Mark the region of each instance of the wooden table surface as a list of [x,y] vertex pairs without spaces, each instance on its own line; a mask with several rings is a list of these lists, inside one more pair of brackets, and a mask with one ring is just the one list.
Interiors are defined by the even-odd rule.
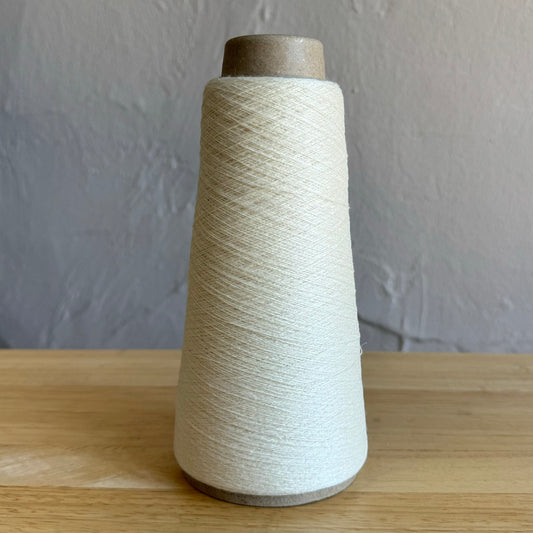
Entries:
[[33,532],[240,531],[308,531],[421,532],[533,531],[533,355],[394,353],[369,352],[362,356],[369,438],[369,458],[353,485],[344,492],[328,500],[293,508],[251,508],[217,501],[194,490],[185,481],[172,455],[174,395],[179,363],[179,351],[0,351],[0,532],[29,531]]

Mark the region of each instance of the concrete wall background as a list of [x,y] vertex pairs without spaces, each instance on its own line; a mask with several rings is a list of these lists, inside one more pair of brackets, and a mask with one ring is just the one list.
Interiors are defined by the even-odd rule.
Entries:
[[186,294],[186,275],[197,180],[201,94],[204,84],[219,73],[225,39],[245,33],[292,33],[315,36],[325,43],[328,76],[342,85],[346,101],[354,257],[363,342],[366,349],[473,351],[531,351],[533,343],[533,149],[533,6],[525,0],[443,0],[265,1],[63,0],[0,0],[0,338],[11,347],[159,348],[181,346]]

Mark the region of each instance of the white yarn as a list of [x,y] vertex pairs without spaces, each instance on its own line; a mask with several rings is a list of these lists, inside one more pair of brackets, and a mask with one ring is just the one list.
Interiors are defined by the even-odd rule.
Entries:
[[203,106],[200,175],[189,272],[189,289],[184,347],[177,395],[175,453],[180,466],[192,477],[211,486],[233,492],[258,495],[288,495],[308,492],[340,484],[354,475],[365,462],[367,447],[360,365],[360,350],[349,224],[347,160],[342,92],[336,83],[309,79],[254,77],[228,77],[212,80],[205,89]]

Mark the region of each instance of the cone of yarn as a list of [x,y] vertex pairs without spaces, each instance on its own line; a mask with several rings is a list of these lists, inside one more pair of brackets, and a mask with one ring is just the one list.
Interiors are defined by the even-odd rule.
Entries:
[[258,35],[235,38],[226,43],[222,77],[209,81],[204,92],[201,129],[200,172],[188,278],[189,287],[182,361],[176,399],[175,456],[187,480],[196,488],[219,499],[242,504],[262,506],[290,506],[330,497],[350,485],[366,459],[367,443],[360,361],[361,355],[349,223],[348,176],[342,91],[336,83],[325,80],[322,44],[314,39],[290,36]]

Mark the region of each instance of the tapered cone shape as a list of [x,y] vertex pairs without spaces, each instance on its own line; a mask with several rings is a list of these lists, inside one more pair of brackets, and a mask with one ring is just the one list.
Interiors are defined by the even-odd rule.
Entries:
[[179,378],[176,407],[175,456],[192,484],[221,499],[257,505],[291,505],[323,498],[345,488],[365,462],[367,446],[360,364],[360,348],[349,224],[347,159],[344,132],[343,94],[333,82],[306,79],[237,77],[212,80],[205,89],[202,116],[201,166],[189,271],[189,290],[182,364]]

